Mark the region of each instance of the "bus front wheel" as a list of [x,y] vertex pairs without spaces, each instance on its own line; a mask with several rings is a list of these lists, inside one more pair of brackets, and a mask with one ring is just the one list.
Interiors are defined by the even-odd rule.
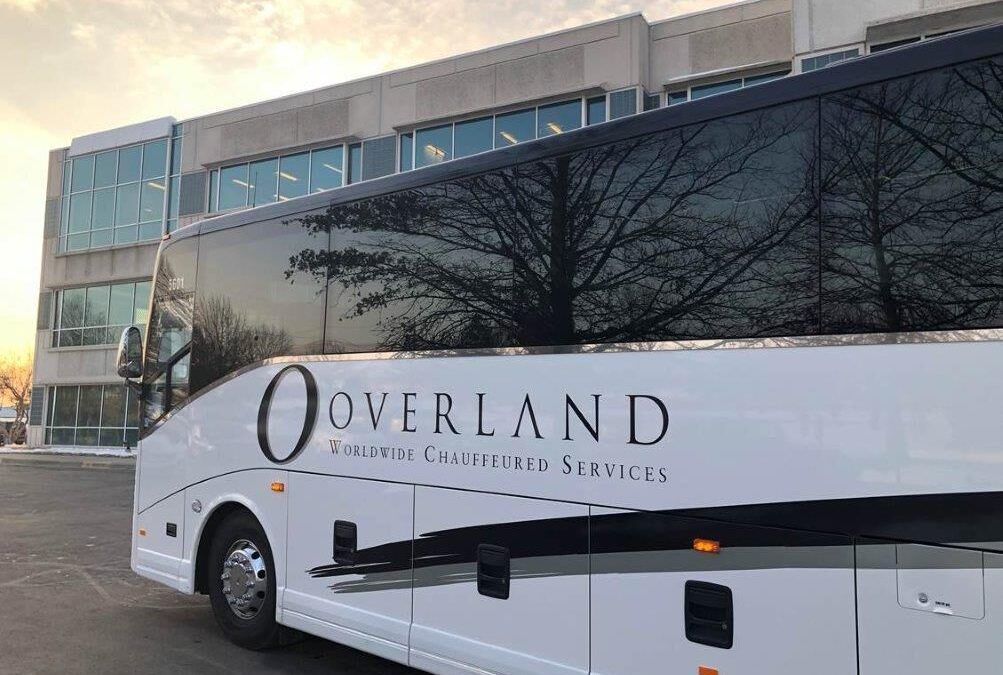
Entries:
[[208,559],[207,582],[211,604],[217,622],[229,640],[241,646],[252,649],[264,649],[282,643],[282,628],[275,620],[275,568],[272,553],[266,536],[258,521],[247,511],[238,511],[226,517],[212,537]]

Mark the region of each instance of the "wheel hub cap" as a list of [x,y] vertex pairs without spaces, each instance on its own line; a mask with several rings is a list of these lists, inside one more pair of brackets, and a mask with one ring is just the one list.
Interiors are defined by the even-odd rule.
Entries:
[[250,619],[257,615],[265,601],[267,593],[267,568],[263,557],[255,545],[247,540],[238,540],[230,548],[225,559],[221,576],[222,592],[234,614],[243,619]]

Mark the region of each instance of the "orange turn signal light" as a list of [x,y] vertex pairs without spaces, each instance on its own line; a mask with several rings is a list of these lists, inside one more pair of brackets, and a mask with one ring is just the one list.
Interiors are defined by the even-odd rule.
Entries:
[[698,671],[698,675],[719,675],[719,671],[717,669],[704,666],[699,666]]
[[719,554],[721,547],[720,542],[712,540],[698,538],[693,540],[692,549],[698,552],[713,554]]
[[147,532],[145,528],[139,528],[138,532],[139,536],[146,536]]
[[271,483],[271,490],[274,492],[280,493],[285,491],[285,483],[276,481]]

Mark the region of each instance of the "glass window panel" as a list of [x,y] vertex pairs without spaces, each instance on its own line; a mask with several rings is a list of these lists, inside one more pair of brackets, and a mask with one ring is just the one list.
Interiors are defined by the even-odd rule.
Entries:
[[[135,428],[131,428],[126,430],[125,437],[125,447],[136,447],[138,440],[138,430]],[[138,417],[138,411],[135,415]],[[138,418],[137,422],[138,425]]]
[[495,119],[495,147],[504,147],[536,138],[536,109],[528,110],[518,111],[497,115]]
[[[126,397],[126,423],[127,427],[138,427],[139,421],[139,403],[134,392],[126,387],[122,387],[125,389]],[[134,439],[131,444],[135,444]]]
[[116,244],[135,243],[138,239],[138,226],[134,225],[131,226],[119,227],[115,229],[114,242]]
[[59,328],[73,328],[83,326],[84,316],[84,310],[86,295],[86,289],[82,288],[66,289],[61,294],[62,298],[58,322]]
[[110,151],[96,155],[95,161],[94,184],[95,188],[114,186],[116,182],[117,160],[117,151]]
[[675,92],[670,92],[667,96],[667,102],[669,106],[675,105],[689,101],[689,95],[687,91],[677,91]]
[[870,53],[877,53],[916,42],[919,42],[921,38],[917,36],[884,43],[883,44],[873,45],[870,48]]
[[103,412],[101,425],[104,427],[125,427],[125,399],[126,387],[119,385],[107,385],[103,387]]
[[136,284],[129,283],[113,285],[110,289],[110,307],[109,311],[108,324],[118,326],[132,324],[135,311],[135,304],[134,293],[136,288]]
[[72,166],[70,161],[65,161],[63,164],[62,187],[62,195],[65,196],[69,194],[70,190],[71,166]]
[[408,171],[413,169],[413,134],[407,133],[400,136],[400,171]]
[[[157,420],[165,411],[166,372],[171,361],[177,358],[191,340],[195,299],[196,253],[200,242],[193,239],[182,239],[172,243],[161,251],[155,277],[154,312],[149,323],[146,344],[144,381],[146,385],[146,413],[144,418],[149,424]],[[208,329],[226,332],[233,327],[224,323],[232,316],[212,316],[212,321],[219,320],[224,324],[201,324]]]
[[124,430],[121,428],[102,428],[100,431],[100,446],[109,448],[116,447],[124,446]]
[[172,139],[171,146],[171,155],[170,174],[175,175],[180,174],[181,168],[183,141],[181,137],[176,137]]
[[280,161],[279,176],[279,199],[284,200],[303,196],[308,193],[309,184],[310,154],[306,152],[282,157]]
[[145,180],[162,177],[165,175],[167,156],[167,139],[157,141],[145,144],[143,150],[142,177]]
[[257,206],[277,201],[278,158],[272,158],[249,164],[249,206]]
[[149,310],[149,306],[151,282],[140,282],[135,284],[135,301],[134,314],[131,322],[126,322],[136,324],[142,326],[146,324]]
[[1003,198],[1003,128],[998,123],[1003,92],[1003,56],[849,90],[822,98],[821,109],[822,257],[821,261],[822,325],[825,333],[947,331],[1003,326],[1003,266],[1000,262]]
[[116,193],[115,223],[117,226],[130,225],[137,222],[138,216],[140,185],[135,183],[118,187]]
[[243,164],[235,166],[228,167],[221,170],[218,200],[218,210],[224,210],[242,207],[247,205],[248,179],[248,164]]
[[138,231],[138,241],[148,241],[156,239],[162,236],[163,232],[163,225],[160,220],[140,225]]
[[165,187],[164,178],[156,180],[147,180],[142,183],[140,206],[140,222],[149,222],[156,221],[159,223],[163,218],[163,208],[165,196]]
[[417,131],[416,136],[416,146],[415,167],[418,168],[447,161],[452,158],[452,125],[449,124]]
[[644,111],[654,110],[659,108],[661,104],[660,94],[646,94],[644,98]]
[[82,339],[81,344],[87,346],[105,344],[107,339],[107,329],[103,327],[101,328],[86,328],[82,329]]
[[114,229],[107,229],[93,230],[90,239],[90,247],[93,248],[107,246],[114,244]]
[[318,275],[310,268],[298,272],[298,260],[303,259],[307,265],[326,256],[327,236],[313,236],[308,222],[297,228],[297,221],[288,221],[283,227],[282,220],[269,220],[234,229],[218,231],[200,237],[198,244],[198,278],[192,353],[192,392],[243,366],[271,357],[321,353],[322,348],[324,319],[324,275]]
[[691,94],[691,99],[695,100],[735,90],[741,88],[743,81],[739,79],[722,82],[692,87]]
[[118,175],[118,184],[139,181],[141,174],[142,146],[134,146],[119,150]]
[[76,386],[60,386],[56,388],[55,402],[52,425],[57,427],[76,426],[77,397],[78,389]]
[[79,396],[77,426],[82,427],[96,427],[100,426],[101,405],[102,401],[102,386],[98,385],[79,386]]
[[78,329],[73,329],[65,330],[65,329],[60,332],[59,346],[62,347],[81,346],[82,342],[82,330]]
[[606,122],[606,96],[600,96],[588,99],[587,104],[587,122],[589,125]]
[[317,192],[343,186],[343,168],[344,146],[337,146],[328,149],[316,150],[311,153],[311,192]]
[[115,188],[108,188],[93,191],[93,206],[91,226],[94,229],[111,228],[114,224]]
[[538,107],[538,137],[544,137],[580,128],[582,108],[580,100],[552,104]]
[[72,174],[71,191],[74,192],[91,189],[93,185],[94,157],[92,154],[87,156],[79,157],[72,160]]
[[78,428],[76,434],[76,439],[74,444],[78,446],[97,446],[99,439],[99,430],[96,428]]
[[69,446],[74,444],[75,434],[75,428],[56,428],[52,429],[51,442],[52,445],[61,446],[59,445]]
[[348,146],[347,175],[349,185],[360,181],[362,177],[362,165],[363,151],[361,143],[355,143]]
[[493,117],[487,117],[479,119],[463,121],[455,124],[454,139],[454,157],[464,157],[493,149]]
[[70,251],[85,250],[89,245],[90,237],[89,233],[85,233],[81,234],[74,234],[67,237],[65,250]]
[[108,321],[109,292],[110,286],[94,286],[86,289],[86,300],[83,326],[102,326],[107,325]]
[[180,176],[174,176],[169,179],[168,217],[169,219],[173,220],[177,218],[179,213],[180,183]]
[[209,175],[209,183],[208,210],[210,213],[217,211],[217,194],[218,174],[218,170],[212,170]]
[[190,352],[175,363],[171,368],[170,381],[170,399],[172,407],[180,403],[187,397],[187,393],[189,389]]
[[62,236],[68,233],[69,213],[69,203],[70,201],[68,197],[61,198],[61,210],[60,235]]
[[789,71],[785,70],[744,78],[744,87],[752,86],[779,79],[781,79],[789,74]]
[[76,233],[84,232],[90,229],[92,201],[92,192],[85,192],[71,196],[70,202],[69,233]]
[[635,114],[637,111],[637,88],[628,89],[609,93],[609,116],[611,120]]

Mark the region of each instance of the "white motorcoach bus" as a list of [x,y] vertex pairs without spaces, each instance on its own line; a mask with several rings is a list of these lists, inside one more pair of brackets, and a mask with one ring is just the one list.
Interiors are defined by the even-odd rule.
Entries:
[[302,630],[435,673],[588,674],[925,675],[1003,671],[1003,42],[1003,27],[991,27],[888,52],[827,69],[411,172],[203,221],[166,237],[159,254],[145,346],[136,327],[123,334],[118,371],[141,386],[143,430],[137,466],[132,564],[136,573],[188,593],[207,593],[220,627],[237,644],[262,649]]

